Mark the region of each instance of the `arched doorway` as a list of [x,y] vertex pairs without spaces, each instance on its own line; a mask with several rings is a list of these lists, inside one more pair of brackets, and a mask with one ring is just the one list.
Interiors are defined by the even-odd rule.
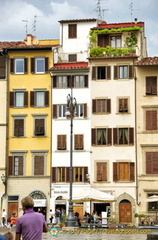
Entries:
[[126,199],[122,200],[119,204],[119,222],[122,223],[131,223],[132,221],[132,205],[130,201]]
[[47,207],[46,196],[43,192],[37,190],[32,192],[29,195],[33,198],[34,202],[34,211],[42,213],[45,217],[46,220]]

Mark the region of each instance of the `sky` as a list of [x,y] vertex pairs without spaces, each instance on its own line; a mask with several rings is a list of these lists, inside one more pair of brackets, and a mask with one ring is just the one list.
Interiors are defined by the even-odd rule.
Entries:
[[[158,56],[158,8],[158,0],[0,0],[0,7],[1,11],[0,18],[0,41],[23,41],[26,36],[26,32],[29,34],[33,34],[38,39],[59,39],[59,20],[79,19],[97,18],[101,15],[101,19],[109,23],[133,22],[135,18],[145,23],[145,35],[147,39],[147,51],[149,57]],[[99,16],[98,8],[101,10]]]

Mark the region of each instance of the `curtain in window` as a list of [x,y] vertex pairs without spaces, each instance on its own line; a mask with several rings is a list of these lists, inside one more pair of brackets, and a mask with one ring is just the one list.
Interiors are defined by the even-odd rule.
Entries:
[[98,145],[105,144],[106,144],[106,129],[98,129],[97,132],[97,139]]
[[36,92],[36,106],[44,106],[44,92],[40,91],[38,92]]
[[16,92],[15,95],[16,96],[15,99],[15,106],[18,107],[23,107],[24,105],[24,93],[22,92]]

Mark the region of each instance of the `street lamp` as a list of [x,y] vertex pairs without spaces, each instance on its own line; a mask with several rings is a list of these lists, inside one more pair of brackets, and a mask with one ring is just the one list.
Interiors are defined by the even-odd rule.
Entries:
[[71,87],[71,94],[72,95],[68,94],[67,99],[67,110],[65,114],[68,119],[70,119],[70,160],[69,177],[70,188],[69,193],[69,203],[68,216],[66,222],[66,226],[69,227],[74,227],[76,223],[76,221],[73,212],[72,192],[73,172],[73,166],[72,168],[73,162],[73,153],[72,155],[73,149],[73,118],[75,117],[76,111],[75,113],[77,103],[75,98],[73,98],[72,89]]

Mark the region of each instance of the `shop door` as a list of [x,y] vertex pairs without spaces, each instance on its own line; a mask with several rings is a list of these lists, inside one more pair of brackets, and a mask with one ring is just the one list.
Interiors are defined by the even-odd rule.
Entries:
[[130,202],[121,202],[119,205],[119,215],[120,223],[131,223],[132,221],[132,207]]
[[18,202],[8,202],[8,217],[9,217],[13,214],[11,213],[16,213],[17,218],[18,216]]
[[83,206],[73,206],[73,213],[75,214],[77,211],[79,213],[79,217],[82,218],[83,218]]

